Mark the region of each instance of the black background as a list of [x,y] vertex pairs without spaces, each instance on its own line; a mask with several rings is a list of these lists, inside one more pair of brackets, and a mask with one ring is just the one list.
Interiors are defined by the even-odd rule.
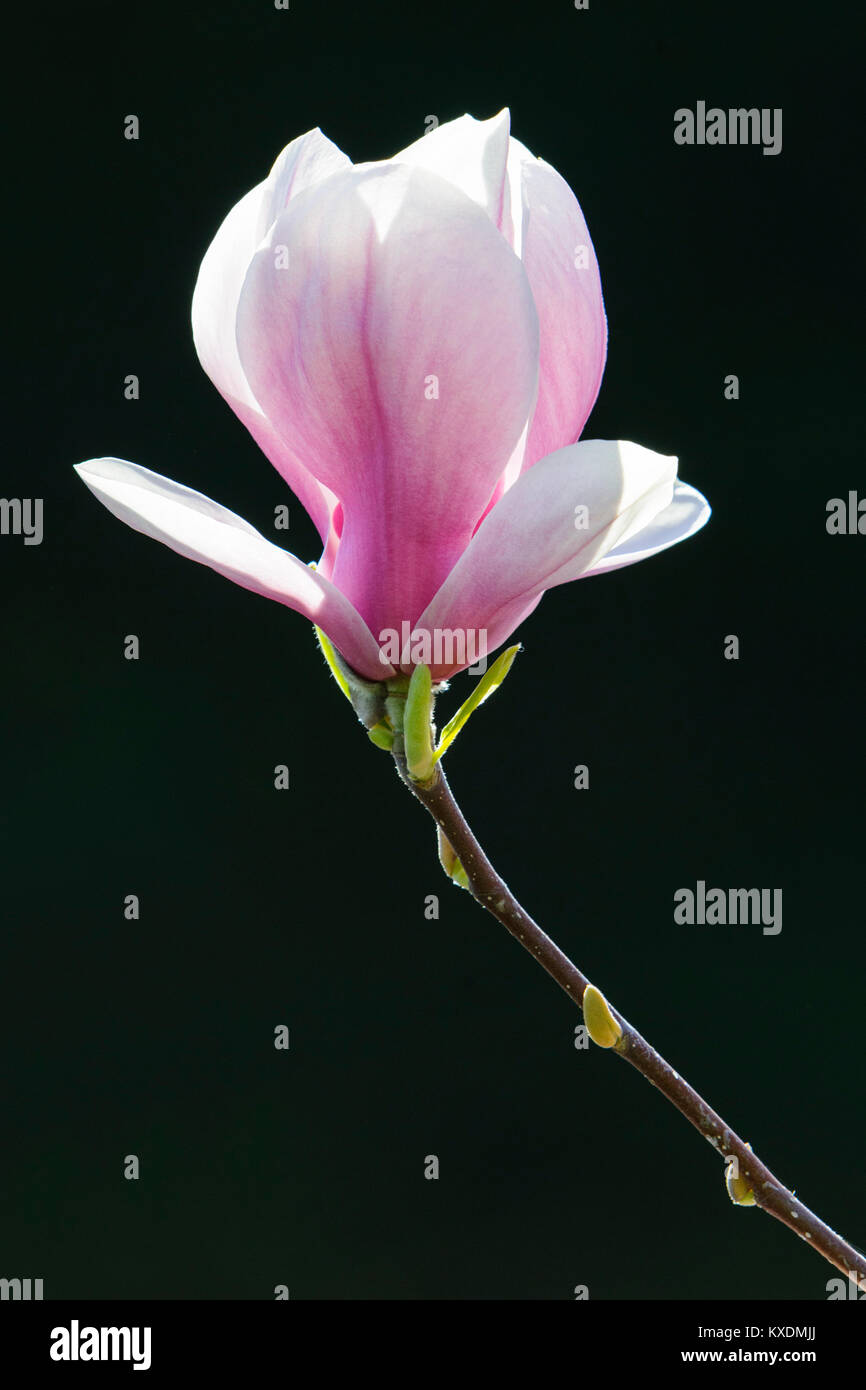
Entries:
[[[574,1050],[578,1012],[498,925],[440,875],[429,822],[364,735],[321,663],[307,622],[122,527],[82,486],[71,465],[102,453],[126,457],[205,492],[267,532],[287,490],[197,365],[188,313],[199,262],[221,218],[292,138],[317,124],[356,161],[387,157],[423,133],[426,115],[486,117],[510,105],[514,134],[559,169],[579,196],[599,258],[610,330],[608,369],[585,437],[632,439],[680,457],[680,474],[708,495],[715,515],[699,537],[633,569],[552,591],[518,634],[525,649],[506,684],[449,754],[450,781],[482,841],[523,902],[589,976],[809,1204],[859,1246],[866,1246],[863,1079],[862,538],[826,534],[826,500],[865,486],[859,421],[861,312],[853,301],[860,242],[859,65],[848,6],[629,4],[418,5],[257,3],[47,6],[7,31],[6,398],[2,495],[45,498],[43,545],[0,538],[4,593],[2,1035],[0,1276],[43,1277],[46,1298],[269,1299],[280,1282],[297,1298],[569,1299],[585,1283],[592,1299],[823,1298],[833,1271],[769,1217],[730,1205],[715,1154],[635,1072],[598,1050]],[[673,111],[697,103],[784,108],[782,153],[674,145]],[[783,932],[674,924],[673,891],[707,884],[783,888]],[[318,556],[315,529],[294,503],[289,545],[305,561]],[[471,688],[463,675],[441,702],[446,717]],[[590,791],[572,790],[574,764],[590,764]],[[126,893],[141,895],[141,921],[123,920]],[[273,790],[276,763],[291,766],[291,791]],[[125,374],[141,377],[141,400],[123,400]],[[276,1024],[291,1027],[290,1052],[273,1050]],[[725,374],[739,374],[741,400],[723,399]],[[141,637],[141,660],[123,660],[127,633]],[[142,121],[137,144],[122,138],[128,112]],[[123,1180],[127,1153],[140,1156],[140,1181]],[[728,633],[741,637],[740,661],[722,658]],[[429,893],[440,894],[440,921],[424,920]],[[440,1157],[440,1181],[422,1177],[429,1153]]]

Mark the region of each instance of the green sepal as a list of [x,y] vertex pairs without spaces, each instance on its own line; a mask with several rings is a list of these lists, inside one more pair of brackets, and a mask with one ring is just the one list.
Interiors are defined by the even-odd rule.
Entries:
[[443,728],[441,738],[433,756],[434,764],[440,758],[457,736],[472,714],[494,691],[504,680],[521,646],[517,643],[502,653],[479,681],[472,693],[449,722]]
[[361,676],[350,667],[323,631],[314,625],[319,646],[338,685],[353,707],[360,721],[369,730],[384,719],[387,690],[385,682],[371,681]]
[[318,626],[314,625],[315,631],[319,646],[335,680],[347,699],[351,702],[352,698],[348,683],[345,677],[337,664],[335,649],[327,636]]

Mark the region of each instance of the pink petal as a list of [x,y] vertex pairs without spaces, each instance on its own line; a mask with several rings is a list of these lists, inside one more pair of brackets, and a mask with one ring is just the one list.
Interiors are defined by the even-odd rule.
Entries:
[[[523,468],[530,468],[539,458],[578,440],[597,395],[605,364],[607,333],[598,264],[583,214],[571,189],[555,169],[531,154],[520,142],[512,139],[508,170],[515,223],[514,245],[524,264],[539,315],[540,363],[538,403],[531,425]],[[581,268],[585,253],[587,265]]]
[[99,457],[75,466],[80,477],[110,512],[136,530],[162,542],[181,555],[207,565],[239,585],[295,609],[324,630],[352,668],[370,679],[385,679],[394,672],[379,660],[379,647],[359,614],[333,584],[289,553],[271,543],[243,519],[198,492],[125,460]]
[[[604,556],[621,543],[633,538],[671,505],[678,461],[627,442],[585,441],[557,451],[520,476],[486,517],[470,544],[415,627],[433,633],[437,629],[486,630],[488,652],[502,643],[535,605],[544,591],[597,570]],[[588,508],[587,529],[579,529],[574,522],[584,519],[578,508]],[[433,678],[445,679],[453,670],[436,669]]]
[[324,541],[328,538],[334,499],[272,428],[251,391],[238,357],[235,329],[238,302],[244,278],[257,246],[291,197],[341,169],[351,167],[351,161],[316,129],[292,141],[277,159],[268,178],[245,195],[226,216],[202,262],[193,296],[192,319],[194,341],[202,367],[312,517]]
[[[343,504],[344,525],[332,578],[376,633],[414,619],[432,597],[466,545],[498,478],[520,442],[535,400],[537,358],[536,314],[523,268],[485,212],[460,191],[426,169],[388,162],[340,173],[292,200],[255,256],[243,289],[238,314],[238,353],[255,396],[282,438]],[[439,399],[426,398],[433,377],[438,379]]]
[[521,470],[547,454],[578,439],[597,396],[605,363],[607,330],[597,261],[586,223],[573,192],[554,168],[534,156],[521,142],[509,136],[510,114],[507,108],[486,122],[467,115],[439,126],[393,157],[393,162],[412,162],[442,175],[483,207],[524,262],[539,316],[540,346],[539,394],[524,457],[513,461],[509,475],[504,477],[488,507],[503,493]]

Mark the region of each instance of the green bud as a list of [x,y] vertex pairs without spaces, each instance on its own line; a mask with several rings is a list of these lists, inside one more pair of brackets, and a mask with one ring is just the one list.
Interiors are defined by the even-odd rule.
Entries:
[[[729,1197],[735,1205],[746,1206],[756,1205],[756,1198],[746,1179],[739,1172],[739,1165],[736,1156],[732,1155],[728,1158],[725,1173],[726,1185]],[[750,1145],[746,1143],[745,1148],[750,1149]]]
[[413,669],[405,704],[403,719],[403,734],[407,769],[412,780],[427,784],[431,781],[435,772],[435,764],[431,735],[431,726],[433,703],[431,671],[427,665],[421,664]]
[[467,875],[465,870],[453,847],[441,827],[437,827],[439,859],[442,866],[447,875],[459,886],[471,891]]
[[582,1004],[585,1022],[590,1038],[599,1046],[603,1048],[615,1047],[622,1035],[622,1028],[614,1017],[604,996],[594,985],[588,984],[585,991]]
[[394,731],[387,719],[387,718],[368,729],[368,736],[373,743],[378,747],[388,751],[392,750],[394,742]]

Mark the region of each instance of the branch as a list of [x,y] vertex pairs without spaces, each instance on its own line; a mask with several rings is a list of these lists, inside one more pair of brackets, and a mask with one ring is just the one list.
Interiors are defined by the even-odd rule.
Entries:
[[[866,1259],[785,1188],[736,1133],[615,1009],[608,1007],[622,1032],[611,1049],[633,1066],[665,1096],[720,1154],[739,1176],[740,1184],[732,1191],[730,1179],[728,1186],[734,1200],[752,1202],[780,1221],[849,1278],[866,1278]],[[581,1006],[589,981],[526,912],[492,866],[467,823],[453,795],[440,764],[426,785],[411,778],[400,739],[393,748],[394,762],[403,781],[431,814],[462,865],[469,890],[478,903],[492,914],[528,950],[574,1002]]]

